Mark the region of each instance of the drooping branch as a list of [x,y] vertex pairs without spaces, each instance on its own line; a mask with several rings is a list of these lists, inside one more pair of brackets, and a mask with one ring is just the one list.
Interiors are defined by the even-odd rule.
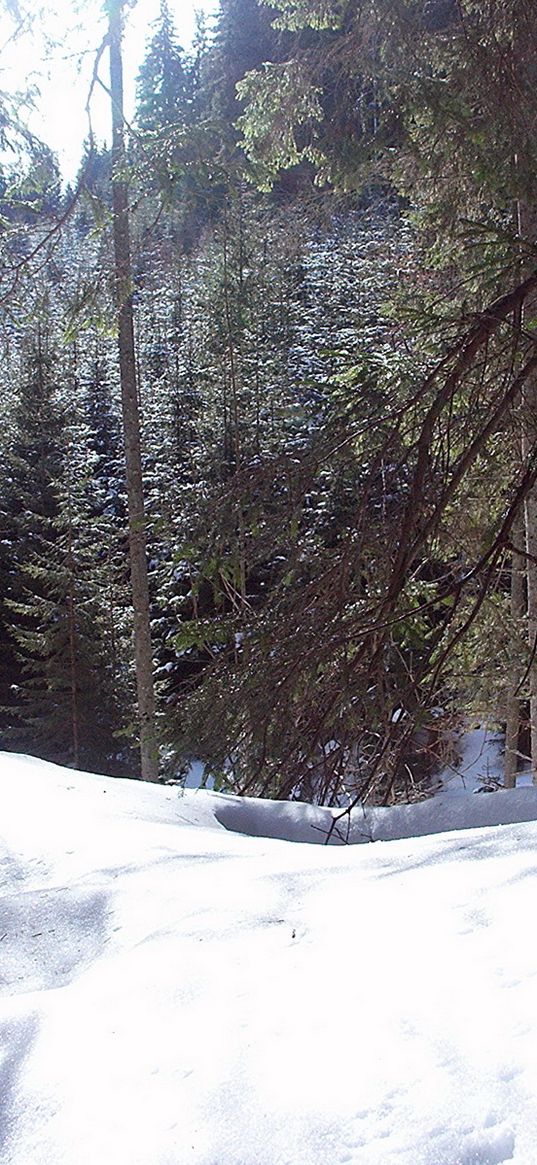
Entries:
[[[422,390],[423,397],[443,375],[445,376],[422,423],[417,445],[417,456],[412,485],[402,523],[399,550],[392,569],[392,577],[386,594],[386,603],[389,607],[399,590],[401,582],[415,558],[418,547],[430,533],[439,515],[438,509],[416,538],[416,526],[421,520],[422,511],[421,502],[425,488],[435,427],[443,411],[452,399],[467,372],[471,370],[478,352],[488,344],[491,338],[508,318],[515,316],[527,299],[537,288],[536,270],[510,292],[497,299],[479,314],[461,342],[455,344],[424,382]],[[498,408],[496,419],[491,418],[489,424],[464,455],[445,495],[446,504],[503,414],[512,402],[535,366],[535,362],[531,360],[521,374],[520,384],[513,382]],[[451,363],[453,368],[445,374]]]

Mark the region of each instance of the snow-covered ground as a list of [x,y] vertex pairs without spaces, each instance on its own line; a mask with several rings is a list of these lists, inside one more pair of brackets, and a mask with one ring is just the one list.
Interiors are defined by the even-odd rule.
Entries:
[[[3,1165],[341,1165],[534,1165],[537,1160],[537,940],[533,931],[537,880],[537,790],[475,794],[464,790],[460,774],[433,803],[356,813],[349,827],[354,842],[400,835],[399,839],[349,847],[295,844],[266,835],[322,841],[333,815],[327,810],[256,802],[81,774],[5,753],[0,756],[0,990],[0,1160]],[[469,758],[469,788],[481,758]]]

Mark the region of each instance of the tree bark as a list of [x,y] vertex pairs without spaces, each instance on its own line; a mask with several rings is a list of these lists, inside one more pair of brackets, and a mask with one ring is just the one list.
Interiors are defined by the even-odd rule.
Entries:
[[[505,761],[505,787],[515,788],[518,763],[519,734],[520,728],[520,703],[519,686],[522,670],[521,666],[515,663],[512,676],[510,678],[510,689],[507,700],[506,714]],[[511,570],[511,588],[510,605],[513,626],[521,635],[526,603],[525,586],[525,558],[522,552],[525,540],[525,514],[521,512],[513,529],[513,541],[518,550],[513,550]]]
[[129,212],[124,131],[122,57],[121,49],[123,0],[107,0],[109,24],[110,86],[112,118],[112,179],[116,309],[117,313],[119,360],[127,482],[128,515],[135,663],[142,780],[158,780],[158,748],[156,735],[147,560],[146,529],[142,472],[133,315]]
[[71,443],[69,443],[68,456],[67,499],[67,559],[68,581],[67,604],[69,648],[69,660],[71,712],[72,767],[76,769],[80,768],[80,761],[77,666],[75,575],[75,566],[73,548],[72,477],[72,456]]
[[[530,747],[532,782],[537,786],[537,489],[535,485],[526,497],[524,509],[526,572],[527,629],[530,660],[528,667],[530,730]],[[521,452],[523,469],[527,466],[537,441],[537,378],[534,373],[523,386],[520,409],[522,427]],[[533,236],[537,220],[535,208],[519,200],[517,209],[518,217],[518,231],[521,247]],[[527,302],[520,307],[519,325],[522,334],[526,312],[536,309],[537,297],[534,290]],[[521,272],[527,263],[521,252]]]
[[[525,501],[525,541],[526,557],[528,640],[530,656],[529,670],[531,766],[533,784],[537,786],[537,491],[534,486]],[[523,460],[526,465],[537,440],[537,381],[532,380],[526,389],[523,400],[523,418],[524,428],[522,442]]]

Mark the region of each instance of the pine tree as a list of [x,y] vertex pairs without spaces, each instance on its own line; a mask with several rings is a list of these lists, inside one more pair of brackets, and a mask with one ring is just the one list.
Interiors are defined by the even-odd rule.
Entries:
[[4,603],[4,621],[13,643],[18,672],[9,705],[3,712],[7,741],[12,747],[21,746],[44,757],[70,765],[116,771],[120,748],[113,735],[122,726],[102,626],[103,603],[95,528],[88,509],[85,486],[84,445],[77,427],[70,426],[51,372],[58,359],[41,334],[29,359],[15,419],[16,430],[4,499],[12,561],[11,576]]
[[126,485],[120,421],[112,397],[107,364],[97,344],[94,357],[88,361],[87,373],[80,372],[85,433],[83,444],[86,460],[84,495],[91,519],[94,541],[94,569],[100,581],[102,602],[101,627],[107,654],[107,665],[116,690],[116,704],[121,708],[124,721],[131,722],[134,716],[134,692],[130,637],[130,606],[128,580],[128,542]]
[[[329,178],[349,188],[388,181],[412,202],[416,222],[422,227],[421,290],[415,280],[415,303],[397,303],[401,340],[428,359],[407,465],[409,497],[381,615],[385,620],[397,596],[410,591],[411,569],[449,577],[455,564],[468,585],[450,600],[454,610],[433,675],[442,702],[483,711],[483,698],[498,718],[504,701],[530,697],[534,755],[537,750],[537,676],[534,651],[537,593],[531,565],[535,557],[535,370],[524,318],[534,314],[535,138],[529,128],[535,121],[534,6],[526,0],[492,4],[390,0],[358,5],[316,0],[276,0],[282,26],[299,33],[285,67],[258,71],[240,90],[251,106],[243,122],[246,150],[268,180],[307,151],[320,181]],[[511,554],[515,577],[524,558],[527,566],[529,639],[520,662],[523,624],[516,576],[510,617],[506,576]],[[340,109],[346,109],[360,79],[362,96],[353,108],[359,131],[341,135],[330,114],[334,107],[334,78]],[[522,509],[526,518],[525,546],[513,535]],[[321,33],[316,45],[300,39],[312,27]],[[423,530],[436,531],[436,544],[423,545]],[[509,726],[510,754],[518,732]],[[419,697],[426,701],[427,684],[422,677]],[[510,644],[506,628],[515,630]]]
[[178,42],[167,0],[161,0],[159,17],[143,63],[138,74],[137,93],[137,120],[141,130],[159,134],[173,127],[179,129],[188,123],[191,103],[191,86],[188,68],[183,51]]
[[93,142],[85,145],[75,186],[79,193],[74,220],[77,232],[84,237],[91,231],[102,225],[111,207],[110,187],[111,175],[111,163],[110,150],[106,147]]
[[215,46],[213,51],[221,73],[216,95],[224,117],[228,124],[232,124],[240,111],[236,90],[237,83],[250,71],[271,60],[276,48],[277,36],[272,27],[272,15],[256,0],[220,0]]

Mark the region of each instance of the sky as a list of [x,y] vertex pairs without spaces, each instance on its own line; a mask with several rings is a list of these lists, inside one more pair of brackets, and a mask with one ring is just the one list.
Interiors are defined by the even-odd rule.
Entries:
[[[96,52],[104,36],[105,24],[100,0],[51,0],[41,4],[31,0],[0,0],[0,90],[10,92],[34,90],[36,108],[29,116],[31,128],[58,154],[64,177],[69,181],[76,174],[89,125],[86,107]],[[127,119],[131,116],[134,108],[135,80],[159,7],[159,0],[135,0],[127,18],[124,43],[125,105]],[[188,49],[195,30],[195,11],[215,12],[216,0],[168,0],[180,42]],[[107,97],[97,86],[91,102],[91,118],[94,135],[102,141],[108,136],[110,118]],[[108,62],[103,56],[100,73],[104,82],[108,83]],[[17,19],[17,11],[23,15],[22,27]]]

